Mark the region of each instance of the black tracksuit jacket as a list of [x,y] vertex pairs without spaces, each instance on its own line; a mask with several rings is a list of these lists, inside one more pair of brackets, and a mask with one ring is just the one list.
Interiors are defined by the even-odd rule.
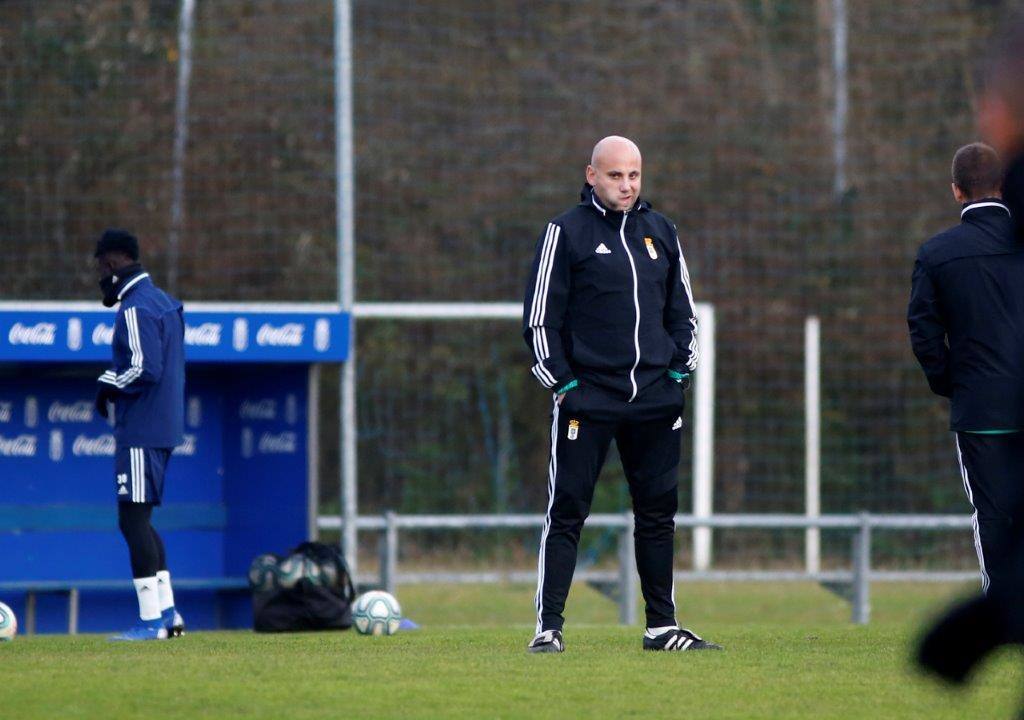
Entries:
[[1024,429],[1024,243],[1015,233],[1009,209],[1000,199],[988,198],[964,205],[961,224],[935,236],[920,248],[914,268],[908,322],[913,350],[934,392],[951,399],[950,430],[969,431],[1004,429]]
[[580,204],[552,220],[539,239],[527,286],[524,307],[524,339],[534,355],[533,373],[546,388],[559,389],[574,379],[606,389],[612,396],[630,402],[671,369],[684,375],[694,370],[698,361],[697,324],[688,271],[674,224],[641,199],[629,212],[616,212],[604,207],[589,185],[584,185]]

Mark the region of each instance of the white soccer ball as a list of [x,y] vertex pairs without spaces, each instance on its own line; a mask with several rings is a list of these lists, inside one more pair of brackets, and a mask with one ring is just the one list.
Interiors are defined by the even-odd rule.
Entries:
[[338,567],[332,562],[328,562],[320,567],[321,573],[321,579],[323,586],[330,588],[336,588],[338,581]]
[[277,572],[278,562],[277,557],[271,554],[263,554],[254,559],[249,570],[249,580],[251,587],[258,591],[268,591],[274,589],[277,585]]
[[278,582],[281,587],[287,589],[293,588],[302,578],[304,574],[305,566],[304,558],[299,555],[294,555],[287,558],[277,566],[277,570]]
[[17,618],[11,609],[5,603],[0,603],[0,641],[8,641],[13,640],[17,633]]
[[314,585],[323,585],[321,567],[316,560],[307,557],[304,561],[303,570],[303,578],[307,580]]
[[398,631],[402,617],[400,604],[394,596],[384,591],[370,591],[359,596],[356,600],[353,610],[353,618],[355,626],[358,632],[365,635],[392,635]]

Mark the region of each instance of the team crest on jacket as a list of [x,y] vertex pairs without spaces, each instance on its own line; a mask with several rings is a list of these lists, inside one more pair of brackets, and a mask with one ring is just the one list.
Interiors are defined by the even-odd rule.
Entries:
[[651,259],[658,260],[658,255],[656,249],[654,245],[654,240],[650,237],[645,237],[644,240],[647,251]]
[[568,426],[568,431],[567,436],[569,440],[574,440],[578,438],[579,425],[580,425],[579,421],[575,419],[570,419]]

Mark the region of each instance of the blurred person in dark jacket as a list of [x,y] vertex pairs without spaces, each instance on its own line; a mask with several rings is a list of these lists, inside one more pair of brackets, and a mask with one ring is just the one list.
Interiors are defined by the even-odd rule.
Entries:
[[[1013,544],[1006,557],[1003,578],[975,596],[955,604],[927,630],[918,647],[918,660],[923,668],[950,682],[959,683],[966,681],[973,669],[994,649],[1007,644],[1024,644],[1024,533],[1014,530]],[[1012,217],[1014,240],[1018,247],[1024,244],[1024,80],[1024,14],[1009,24],[1005,33],[996,43],[985,69],[985,85],[978,111],[978,122],[983,134],[1005,161],[1006,167],[1002,187],[1002,201]],[[1018,474],[1016,483],[1024,486],[1024,478]]]

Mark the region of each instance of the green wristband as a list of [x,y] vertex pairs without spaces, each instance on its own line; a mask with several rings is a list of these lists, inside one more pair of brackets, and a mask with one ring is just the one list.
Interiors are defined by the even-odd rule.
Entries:
[[669,369],[666,374],[672,379],[677,382],[679,382],[683,379],[689,377],[689,373],[680,373],[676,371]]
[[579,381],[577,379],[573,379],[557,390],[556,389],[556,394],[563,394],[575,388],[579,385]]

